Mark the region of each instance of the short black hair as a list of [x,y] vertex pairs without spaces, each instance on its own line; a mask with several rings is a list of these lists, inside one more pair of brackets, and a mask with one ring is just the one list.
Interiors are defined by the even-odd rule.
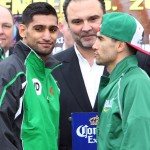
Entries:
[[52,15],[56,16],[57,20],[57,24],[58,22],[58,17],[56,11],[49,3],[45,2],[36,2],[29,4],[25,9],[23,12],[22,17],[22,23],[26,25],[27,25],[32,22],[33,16],[36,15]]
[[[67,14],[67,10],[68,6],[71,1],[81,1],[79,0],[65,0],[63,5],[63,9],[65,20],[66,18],[66,22],[68,22]],[[97,0],[99,1],[104,14],[106,13],[105,5],[105,1],[103,0]]]
[[136,55],[137,51],[136,49],[131,46],[127,43],[128,50],[134,55]]

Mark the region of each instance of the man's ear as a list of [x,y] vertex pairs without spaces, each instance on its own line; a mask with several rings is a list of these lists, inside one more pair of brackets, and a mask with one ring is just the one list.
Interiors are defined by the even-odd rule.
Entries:
[[58,24],[59,31],[62,33],[63,25],[62,21],[61,23],[60,21]]
[[124,51],[126,47],[126,43],[121,41],[116,41],[116,48],[118,52],[120,52]]
[[19,33],[22,38],[25,38],[26,36],[26,26],[24,24],[20,24],[18,28],[19,29]]

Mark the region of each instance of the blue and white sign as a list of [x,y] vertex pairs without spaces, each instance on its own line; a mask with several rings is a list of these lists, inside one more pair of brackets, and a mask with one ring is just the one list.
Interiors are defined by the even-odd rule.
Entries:
[[86,113],[82,112],[84,113],[72,113],[72,140],[73,150],[96,150],[96,143],[97,145],[96,136],[96,126],[98,122],[98,113],[96,112],[88,112]]

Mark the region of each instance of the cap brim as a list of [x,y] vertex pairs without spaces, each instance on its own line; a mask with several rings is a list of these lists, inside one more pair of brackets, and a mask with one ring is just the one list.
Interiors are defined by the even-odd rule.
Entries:
[[142,48],[139,47],[129,43],[126,44],[128,44],[132,47],[137,50],[150,56],[150,52],[147,51],[142,49]]

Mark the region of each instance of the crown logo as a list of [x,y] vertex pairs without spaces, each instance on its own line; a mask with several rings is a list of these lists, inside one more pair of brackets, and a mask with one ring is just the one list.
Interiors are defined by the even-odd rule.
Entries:
[[93,117],[89,119],[90,123],[90,125],[97,125],[98,123],[99,118],[97,114],[96,117]]

